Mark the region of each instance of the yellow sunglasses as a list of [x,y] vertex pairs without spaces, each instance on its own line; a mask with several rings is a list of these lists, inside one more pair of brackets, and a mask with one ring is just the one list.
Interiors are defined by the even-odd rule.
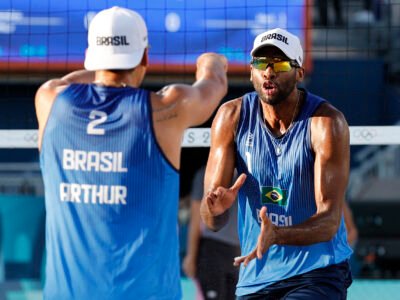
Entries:
[[255,69],[260,70],[265,70],[269,67],[271,66],[274,72],[286,72],[290,71],[293,67],[299,67],[295,62],[291,61],[277,61],[275,60],[262,57],[257,57],[252,59],[251,64]]

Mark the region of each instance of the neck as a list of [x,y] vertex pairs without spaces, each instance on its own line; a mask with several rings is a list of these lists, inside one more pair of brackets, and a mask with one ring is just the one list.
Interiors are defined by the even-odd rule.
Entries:
[[128,86],[135,87],[139,87],[142,81],[138,77],[134,70],[112,71],[106,70],[96,71],[95,79],[93,83],[100,85],[115,87],[124,87]]
[[265,123],[270,129],[273,134],[278,137],[284,135],[289,129],[292,125],[298,113],[301,99],[302,92],[295,88],[295,92],[290,95],[287,99],[281,103],[277,105],[271,105],[261,102],[263,111],[264,119]]

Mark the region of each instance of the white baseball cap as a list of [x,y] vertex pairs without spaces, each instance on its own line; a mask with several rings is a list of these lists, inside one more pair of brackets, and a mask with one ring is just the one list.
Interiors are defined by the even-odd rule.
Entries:
[[137,12],[116,6],[111,8],[100,11],[92,20],[89,26],[88,37],[88,47],[86,54],[84,65],[87,70],[103,70],[130,69],[135,67],[141,62],[144,51],[148,45],[148,36],[146,24],[141,16]]
[[274,46],[278,48],[290,59],[295,60],[301,67],[303,62],[303,50],[299,38],[285,30],[280,28],[276,28],[260,34],[255,38],[253,48],[250,55],[255,56],[256,51],[263,47],[268,46]]

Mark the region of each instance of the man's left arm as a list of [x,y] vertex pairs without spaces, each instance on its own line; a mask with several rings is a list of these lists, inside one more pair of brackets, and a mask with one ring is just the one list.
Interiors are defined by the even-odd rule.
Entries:
[[298,225],[290,227],[290,231],[286,232],[284,227],[278,228],[276,244],[307,245],[331,240],[336,233],[339,227],[342,215],[346,189],[348,183],[350,159],[350,138],[348,125],[342,113],[337,110],[329,104],[324,104],[317,111],[311,122],[311,142],[315,154],[314,173],[314,178],[315,198],[317,210],[313,216],[304,222]]
[[324,104],[317,111],[311,122],[311,142],[315,154],[314,173],[314,180],[315,198],[317,209],[316,213],[308,220],[297,226],[293,226],[293,233],[299,237],[285,238],[284,235],[278,243],[300,245],[308,245],[331,240],[338,230],[343,211],[343,205],[349,176],[350,156],[350,139],[349,128],[343,114],[329,104]]

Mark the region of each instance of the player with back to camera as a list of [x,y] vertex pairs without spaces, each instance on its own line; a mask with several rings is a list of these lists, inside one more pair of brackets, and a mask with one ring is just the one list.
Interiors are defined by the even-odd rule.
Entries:
[[212,53],[202,54],[197,61],[196,80],[193,85],[177,84],[168,85],[156,93],[140,88],[149,63],[148,52],[148,35],[145,23],[139,14],[129,9],[115,7],[99,12],[91,22],[88,34],[88,47],[85,59],[85,70],[73,72],[60,79],[53,79],[43,84],[37,92],[35,101],[39,128],[40,161],[45,185],[47,266],[44,299],[181,299],[177,216],[179,192],[179,176],[181,143],[184,131],[188,127],[202,124],[210,117],[227,91],[227,61],[225,57]]
[[[201,215],[208,227],[218,231],[227,221],[229,209],[238,193],[238,227],[242,256],[235,259],[235,264],[241,266],[236,292],[238,299],[345,299],[352,279],[348,261],[352,251],[347,242],[343,213],[343,206],[349,173],[349,129],[343,114],[325,100],[297,86],[304,79],[303,52],[299,38],[285,30],[277,28],[263,33],[255,37],[251,63],[251,78],[255,91],[223,104],[219,109],[212,125],[211,146],[205,180],[205,194],[201,206]],[[231,187],[231,181],[235,167],[240,175]]]

